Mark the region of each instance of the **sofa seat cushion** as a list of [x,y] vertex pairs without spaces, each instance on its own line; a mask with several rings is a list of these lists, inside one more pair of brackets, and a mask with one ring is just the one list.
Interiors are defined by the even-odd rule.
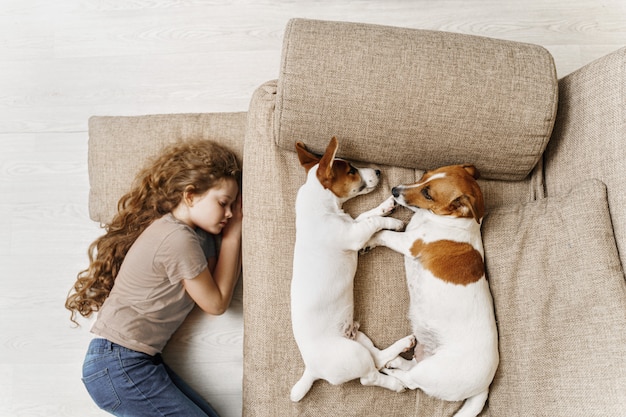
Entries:
[[276,101],[274,135],[278,146],[292,151],[295,140],[304,141],[312,150],[322,153],[330,137],[335,135],[342,140],[342,156],[349,159],[417,169],[430,169],[449,164],[474,163],[485,179],[518,180],[525,178],[536,164],[549,140],[555,118],[557,102],[557,79],[552,57],[544,48],[534,45],[459,34],[339,22],[327,22],[296,19],[290,21],[286,29]]
[[626,356],[622,353],[626,342],[626,286],[614,239],[604,183],[590,180],[577,186],[566,195],[551,197],[529,203],[503,206],[493,209],[484,220],[483,231],[487,272],[494,299],[499,334],[501,361],[489,396],[489,413],[494,416],[535,415],[564,416],[621,416],[626,408]]

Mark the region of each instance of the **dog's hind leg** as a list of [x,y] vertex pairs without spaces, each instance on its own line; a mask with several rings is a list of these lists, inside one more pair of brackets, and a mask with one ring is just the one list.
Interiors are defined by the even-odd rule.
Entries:
[[291,401],[296,402],[300,401],[308,392],[311,388],[313,384],[318,378],[314,377],[306,368],[302,376],[298,382],[293,386],[291,391],[290,396]]
[[408,371],[416,365],[415,359],[410,360],[406,359],[401,356],[397,356],[397,357],[390,361],[385,364],[385,369],[399,369],[404,371]]
[[407,388],[413,390],[419,387],[413,379],[411,373],[412,367],[411,370],[407,371],[400,369],[383,369],[382,372],[386,375],[394,378],[398,380]]
[[399,354],[404,352],[415,346],[416,340],[414,336],[412,335],[407,336],[395,342],[385,349],[381,350],[375,347],[375,346],[369,337],[359,330],[356,336],[356,341],[358,342],[369,350],[374,360],[376,368],[380,370],[388,363],[395,359]]
[[412,368],[419,362],[425,358],[426,356],[424,345],[416,342],[415,346],[413,359],[409,360],[402,357],[403,356],[398,356],[390,362],[386,363],[385,368],[390,369],[400,369],[405,371],[409,371]]
[[365,376],[361,377],[360,380],[361,384],[365,386],[378,386],[397,392],[401,392],[405,390],[405,386],[397,379],[374,370]]

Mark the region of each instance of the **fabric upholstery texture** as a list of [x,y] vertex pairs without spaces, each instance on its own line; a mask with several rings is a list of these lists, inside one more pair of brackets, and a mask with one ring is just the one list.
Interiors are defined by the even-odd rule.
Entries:
[[[543,197],[543,173],[540,158],[549,137],[555,115],[556,81],[551,57],[541,48],[468,36],[372,26],[294,20],[287,29],[280,80],[265,83],[254,94],[249,111],[245,144],[244,205],[263,209],[247,210],[244,219],[244,416],[347,415],[417,415],[450,416],[461,405],[430,398],[418,390],[397,394],[377,387],[363,387],[356,381],[336,387],[319,380],[300,404],[289,401],[289,392],[304,368],[292,334],[289,310],[296,192],[306,178],[295,153],[295,141],[302,141],[315,152],[322,153],[333,134],[339,138],[338,156],[377,165],[384,175],[377,191],[346,203],[345,210],[354,215],[373,207],[389,195],[393,185],[417,181],[424,169],[445,164],[440,158],[458,154],[464,160],[446,162],[475,162],[486,180],[481,180],[488,207]],[[408,297],[402,256],[382,247],[361,257],[355,281],[355,317],[377,346],[384,347],[409,333]],[[475,85],[486,82],[487,77],[496,97],[479,95]],[[395,215],[408,220],[409,210],[400,209]],[[432,129],[427,135],[414,136],[427,127]],[[475,115],[466,112],[484,106]],[[493,129],[507,126],[508,133]],[[393,69],[395,76],[383,75]]]
[[345,158],[407,168],[432,169],[440,166],[471,161],[479,168],[485,178],[504,180],[522,180],[532,170],[545,148],[553,127],[557,102],[557,80],[552,56],[540,46],[458,34],[370,25],[292,19],[287,26],[277,93],[274,129],[278,146],[290,150],[294,140],[302,140],[318,152],[323,152],[328,137],[335,136],[343,138]]
[[91,219],[104,224],[109,222],[117,211],[117,204],[120,197],[129,190],[135,175],[149,158],[156,155],[164,146],[177,141],[203,138],[218,141],[233,151],[242,161],[243,155],[243,141],[246,125],[246,112],[237,113],[181,114],[121,117],[103,116],[92,116],[89,121],[89,146],[88,150],[90,191],[89,202],[89,210]]
[[[524,252],[524,238],[544,236],[532,246],[536,252],[561,244],[557,238],[571,238],[579,225],[592,242],[610,235],[606,204],[594,187],[577,190],[601,201],[599,208],[589,209],[598,222],[580,221],[561,233],[541,232],[542,222],[531,221],[529,226],[516,225],[508,211],[533,213],[563,205],[578,192],[564,199],[542,200],[546,194],[557,195],[543,165],[554,162],[554,155],[542,153],[552,129],[556,96],[550,58],[531,48],[522,62],[492,57],[504,48],[513,56],[527,45],[499,43],[449,34],[420,33],[427,45],[439,45],[426,56],[405,53],[416,49],[407,39],[418,32],[378,27],[330,24],[297,20],[288,27],[280,79],[261,86],[251,101],[245,149],[244,191],[247,204],[264,210],[246,210],[244,249],[246,272],[244,324],[244,416],[286,415],[388,415],[451,416],[460,405],[429,398],[419,391],[397,394],[351,382],[337,388],[318,381],[300,404],[289,402],[289,390],[301,374],[303,366],[291,332],[289,316],[289,289],[294,238],[293,205],[296,191],[305,178],[292,146],[299,139],[320,154],[333,134],[339,138],[339,157],[379,164],[384,176],[380,189],[347,204],[345,209],[354,215],[379,203],[396,184],[416,181],[422,169],[460,161],[436,159],[459,151],[465,162],[476,162],[485,179],[480,181],[489,211],[496,213],[484,231],[496,246],[489,245],[492,258],[509,246],[534,259],[535,255]],[[611,323],[600,332],[605,346],[599,348],[589,340],[600,320],[594,316],[574,333],[584,340],[574,351],[564,343],[562,356],[557,354],[563,340],[574,342],[568,335],[571,324],[558,314],[571,308],[521,283],[518,293],[505,272],[514,259],[509,250],[500,258],[505,267],[494,297],[507,336],[501,342],[503,366],[494,385],[494,402],[481,415],[565,415],[561,409],[573,415],[603,415],[601,392],[579,380],[580,370],[567,377],[573,365],[567,359],[584,360],[600,354],[603,367],[623,350],[621,342],[608,340],[606,329],[624,332],[623,311],[603,306],[602,295],[572,304],[606,311]],[[432,141],[409,130],[420,122],[420,130],[457,105],[449,96],[464,95],[456,90],[443,90],[445,84],[485,75],[465,61],[461,75],[453,64],[437,78],[426,78],[434,89],[441,89],[441,108],[433,98],[427,111],[416,111],[428,89],[421,86],[414,87],[405,79],[396,85],[396,74],[412,64],[424,72],[413,72],[410,81],[417,83],[428,68],[435,74],[438,62],[459,59],[452,51],[456,41],[472,51],[473,59],[498,73],[513,74],[524,64],[523,75],[537,78],[524,84],[525,102],[514,104],[521,113],[509,119],[475,114],[456,126],[458,115],[433,129]],[[408,304],[402,257],[382,247],[360,258],[355,284],[355,315],[375,343],[382,348],[410,331],[406,315]],[[623,276],[614,245],[598,259],[609,267],[588,276],[583,292],[590,292],[594,283],[618,306],[623,292]],[[568,259],[553,250],[543,255],[543,262],[519,266],[523,274],[542,278]],[[534,383],[537,406],[521,408],[530,398],[507,382],[527,377]],[[515,354],[536,355],[545,373],[535,367],[526,371]],[[572,281],[561,277],[563,302],[579,291]],[[504,323],[511,324],[530,340],[525,344],[505,329]],[[477,106],[489,106],[499,98],[488,94],[475,98]],[[511,135],[494,134],[495,119],[511,128]],[[590,406],[576,409],[568,402],[581,400],[582,390]],[[479,130],[476,142],[464,140],[470,126]],[[603,372],[590,365],[585,369],[594,376],[589,380],[602,379]],[[516,92],[502,90],[508,104],[517,97]],[[513,320],[521,308],[531,320]],[[608,393],[617,405],[622,398],[614,389]],[[537,225],[538,229],[518,237],[518,231]],[[410,214],[401,208],[394,216],[408,218]],[[580,247],[567,252],[582,259]],[[621,382],[611,377],[597,386]],[[536,387],[554,391],[544,396]],[[528,113],[524,110],[530,99],[534,103]],[[588,210],[583,202],[573,210]],[[407,96],[420,97],[413,105]],[[588,148],[597,146],[580,139]],[[498,226],[498,217],[507,229]],[[556,221],[548,215],[545,222]],[[544,322],[556,315],[554,322]]]
[[[92,117],[89,122],[90,217],[105,224],[115,213],[117,202],[144,161],[169,142],[200,137],[220,141],[243,158],[244,229],[243,234],[244,343],[243,416],[451,416],[461,405],[430,398],[418,390],[399,394],[353,382],[336,387],[319,380],[299,404],[289,401],[289,390],[301,375],[303,365],[292,334],[289,304],[293,246],[295,238],[294,195],[306,177],[293,148],[298,140],[320,154],[332,136],[339,137],[339,156],[382,169],[381,183],[375,192],[349,201],[343,208],[354,216],[380,203],[395,185],[417,181],[423,170],[453,163],[475,163],[483,175],[480,182],[488,212],[483,227],[486,261],[500,332],[501,364],[493,384],[490,401],[482,416],[621,416],[625,407],[626,292],[622,267],[626,259],[626,98],[626,48],[597,61],[558,81],[558,97],[552,57],[539,46],[455,34],[358,24],[295,19],[287,27],[279,79],[262,84],[254,93],[248,113],[194,114],[118,117]],[[409,333],[408,296],[402,256],[382,247],[360,257],[355,283],[355,317],[377,346],[384,347]],[[392,216],[408,220],[411,213],[402,207]]]
[[502,206],[491,211],[484,220],[483,231],[487,273],[494,300],[500,343],[500,364],[489,395],[489,416],[620,416],[626,409],[626,354],[626,284],[615,244],[604,184],[597,180],[590,180],[577,186],[568,193],[524,204]]
[[576,71],[560,80],[560,104],[553,137],[546,151],[545,165],[546,173],[546,191],[548,195],[558,195],[589,178],[596,178],[607,184],[609,207],[613,221],[613,225],[622,264],[626,265],[626,150],[626,48],[623,48]]
[[[246,207],[259,209],[245,209],[243,253],[244,265],[244,352],[248,353],[244,361],[244,416],[301,416],[412,415],[416,402],[421,403],[420,410],[428,410],[428,415],[448,415],[440,412],[457,409],[459,404],[445,404],[426,397],[420,391],[411,391],[399,394],[375,387],[362,387],[357,380],[340,386],[332,386],[324,381],[318,381],[300,403],[291,403],[288,393],[303,371],[303,364],[293,337],[290,316],[290,289],[295,231],[295,194],[305,179],[305,171],[299,164],[295,150],[280,149],[272,140],[272,115],[276,86],[275,82],[268,82],[256,91],[251,103],[244,151],[246,167],[243,172],[243,193]],[[406,287],[402,257],[383,247],[360,257],[355,282],[355,316],[364,332],[369,335],[377,346],[384,347],[409,333],[409,324],[406,318],[408,296]],[[343,208],[354,216],[377,205],[390,194],[391,187],[399,183],[413,181],[421,174],[409,169],[380,166],[382,173],[381,182],[374,192],[349,201]],[[408,209],[397,214],[408,219]],[[340,152],[344,143],[340,140]]]

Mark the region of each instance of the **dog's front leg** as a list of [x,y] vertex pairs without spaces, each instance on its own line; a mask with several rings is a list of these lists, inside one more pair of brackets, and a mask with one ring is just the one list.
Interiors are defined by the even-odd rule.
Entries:
[[398,219],[388,217],[372,216],[362,220],[361,222],[354,222],[349,236],[345,236],[350,240],[347,243],[352,250],[358,251],[362,249],[368,241],[375,233],[384,229],[393,230],[400,230],[404,229],[404,222]]
[[387,216],[392,213],[395,209],[397,205],[395,199],[392,197],[390,197],[384,201],[378,206],[375,208],[365,212],[356,217],[354,221],[359,222],[367,218],[374,216]]
[[413,256],[410,252],[410,248],[411,246],[404,232],[398,232],[387,230],[382,230],[372,236],[364,246],[363,250],[368,251],[378,246],[385,246],[397,252],[406,256]]

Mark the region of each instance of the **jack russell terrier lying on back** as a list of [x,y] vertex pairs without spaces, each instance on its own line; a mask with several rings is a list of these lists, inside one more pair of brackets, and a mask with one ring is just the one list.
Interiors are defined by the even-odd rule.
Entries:
[[296,199],[296,232],[291,289],[291,312],[293,333],[305,365],[304,374],[291,390],[291,401],[300,401],[318,378],[335,385],[359,378],[362,385],[375,385],[399,392],[405,389],[402,382],[378,371],[402,352],[414,347],[415,339],[413,335],[405,337],[383,351],[377,349],[369,338],[358,329],[353,317],[353,281],[357,266],[358,253],[373,234],[383,229],[401,230],[404,226],[402,221],[384,216],[392,212],[395,206],[392,198],[354,219],[342,210],[342,204],[353,197],[371,192],[379,182],[380,171],[368,168],[357,168],[345,160],[335,159],[338,143],[333,137],[321,158],[307,151],[303,143],[297,143],[296,148],[300,163],[307,172],[307,179],[298,191]]
[[471,165],[457,165],[426,172],[418,183],[393,187],[392,192],[396,202],[412,210],[414,214],[404,233],[381,231],[367,243],[366,247],[386,246],[404,255],[407,282],[410,298],[409,316],[417,343],[413,360],[409,361],[400,356],[387,364],[384,372],[398,378],[410,389],[420,389],[427,394],[448,401],[466,401],[455,416],[460,417],[475,416],[483,409],[499,360],[497,336],[492,297],[486,280],[483,260],[484,254],[480,230],[484,209],[483,196],[477,183],[478,171]]

